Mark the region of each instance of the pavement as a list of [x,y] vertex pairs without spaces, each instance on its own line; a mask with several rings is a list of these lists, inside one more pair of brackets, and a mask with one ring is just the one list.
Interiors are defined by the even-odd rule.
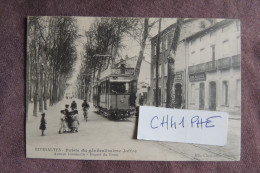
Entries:
[[[217,161],[215,160],[230,161],[239,160],[240,156],[240,135],[241,119],[229,119],[228,138],[227,145],[223,147],[194,144],[190,144],[167,142],[147,141],[137,140],[137,120],[134,116],[125,120],[119,121],[113,121],[109,120],[102,115],[96,113],[94,107],[90,102],[90,108],[88,114],[88,120],[84,121],[81,105],[83,101],[78,99],[65,99],[50,108],[46,111],[45,110],[47,123],[46,136],[41,136],[41,132],[39,128],[41,116],[35,117],[32,114],[33,103],[29,105],[29,111],[26,129],[27,157],[49,158],[70,159],[111,160],[176,160],[183,161],[187,160],[198,161],[198,160],[205,161]],[[78,133],[72,133],[58,134],[60,123],[60,110],[64,109],[66,104],[70,105],[73,100],[75,100],[78,106],[80,124]],[[56,152],[39,152],[40,148],[58,148],[61,150],[58,156]],[[87,152],[80,156],[82,149],[84,152],[84,148]],[[104,153],[100,155],[102,149]],[[70,150],[72,154],[70,155]]]

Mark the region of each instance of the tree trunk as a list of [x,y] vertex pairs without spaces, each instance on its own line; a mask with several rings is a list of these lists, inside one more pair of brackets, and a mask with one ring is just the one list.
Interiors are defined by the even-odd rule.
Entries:
[[36,42],[37,41],[36,38],[36,25],[35,23],[34,30],[34,46],[36,62],[36,87],[34,95],[34,106],[33,115],[36,116],[37,116],[37,111],[38,97],[39,87],[38,89],[39,85],[38,87],[39,83],[39,68],[38,70],[39,66],[39,58]]
[[[94,77],[92,77],[92,74],[90,74],[90,90],[88,91],[90,91],[88,99],[89,103],[90,102],[92,98],[93,89],[94,83]],[[94,73],[95,73],[93,69],[93,72],[92,71],[91,69],[91,73]]]
[[136,64],[135,73],[135,79],[137,83],[138,83],[138,82],[140,71],[141,66],[143,58],[144,50],[146,46],[146,40],[148,36],[148,26],[149,18],[145,18],[144,23],[144,29],[142,37],[141,47],[139,52],[139,56]]
[[[135,69],[135,78],[134,78],[136,82],[136,85],[138,85],[139,76],[140,72],[140,68],[141,68],[142,61],[144,58],[144,56],[143,56],[146,45],[146,41],[148,36],[148,26],[149,18],[145,18],[144,23],[144,28],[142,36],[142,40],[138,58]],[[136,89],[133,93],[135,96],[136,99],[137,97],[136,98],[137,90],[137,86]],[[136,103],[136,100],[135,101]]]
[[44,97],[43,95],[44,103],[44,110],[47,110],[47,93],[48,89],[46,88],[48,88],[47,81],[47,70],[44,74]]
[[118,25],[117,35],[116,42],[112,56],[112,66],[111,64],[112,68],[114,68],[116,58],[118,50],[119,42],[119,38],[121,30],[121,24]]
[[39,91],[40,89],[39,93],[40,91],[39,100],[40,98],[39,103],[39,111],[42,112],[43,112],[43,67],[41,64],[40,69],[40,82]]
[[38,75],[39,77],[38,70],[38,63],[36,63],[36,86],[34,94],[34,100],[33,98],[34,102],[34,106],[33,115],[36,116],[37,116],[37,112],[39,111],[37,109],[38,105],[37,107],[38,103],[38,99],[39,85],[38,87],[39,83],[39,79]]
[[49,82],[49,88],[48,86],[49,93],[49,97],[50,101],[49,102],[49,106],[51,106],[53,101],[52,100],[52,94],[53,96],[52,92],[53,84],[51,79],[50,77],[48,84]]
[[170,49],[170,52],[168,58],[168,71],[167,88],[167,94],[166,107],[169,108],[174,108],[175,106],[175,90],[174,86],[175,74],[175,61],[176,53],[180,36],[181,28],[183,23],[183,19],[177,19],[177,25],[174,34],[172,42]]
[[30,100],[29,98],[30,102],[32,101],[34,96],[33,97],[32,89],[33,91],[31,83],[33,74],[32,70],[33,68],[34,63],[33,65],[32,60],[31,54],[30,56],[29,54],[30,68],[30,80],[29,78],[30,82],[30,87],[29,92],[30,90],[29,94],[31,95],[29,96]]
[[53,79],[54,84],[53,91],[53,104],[56,104],[57,100],[57,80],[56,71],[54,75],[54,81]]
[[53,106],[55,102],[56,88],[56,84],[55,77],[55,73],[53,70],[53,74],[52,85],[52,104]]
[[157,53],[156,60],[156,90],[155,94],[157,95],[155,95],[156,107],[160,106],[159,105],[159,85],[158,87],[159,83],[159,71],[158,67],[159,65],[160,51],[161,35],[160,37],[161,31],[161,19],[159,19],[159,23],[158,36],[157,40],[156,55]]
[[[89,86],[90,87],[88,91],[89,91],[88,96],[88,101],[90,102],[92,98],[93,88],[93,79],[90,79]],[[90,75],[90,77],[91,77],[91,76]]]

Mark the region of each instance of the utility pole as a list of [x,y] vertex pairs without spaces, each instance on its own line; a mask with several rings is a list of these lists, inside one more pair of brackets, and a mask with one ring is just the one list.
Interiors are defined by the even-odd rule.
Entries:
[[160,46],[161,38],[160,40],[161,35],[160,37],[161,33],[161,17],[159,20],[158,38],[157,39],[156,55],[156,94],[155,92],[156,107],[160,106],[159,105],[159,85],[158,87],[159,81],[159,70],[158,68],[159,64],[160,50]]

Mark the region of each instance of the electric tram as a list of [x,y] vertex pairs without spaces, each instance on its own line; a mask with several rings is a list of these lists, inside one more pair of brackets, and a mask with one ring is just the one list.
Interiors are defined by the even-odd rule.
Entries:
[[117,120],[124,119],[130,117],[135,110],[135,101],[136,97],[135,95],[137,87],[136,81],[134,79],[134,68],[126,68],[123,64],[118,68],[111,68],[106,70],[102,72],[100,76],[100,80],[94,85],[93,90],[93,103],[96,109],[101,113],[108,118],[112,120]]

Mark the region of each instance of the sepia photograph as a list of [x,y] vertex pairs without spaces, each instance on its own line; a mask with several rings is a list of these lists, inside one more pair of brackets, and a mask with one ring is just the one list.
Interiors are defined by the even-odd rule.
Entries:
[[[121,17],[85,17],[63,16],[32,16],[27,18],[26,77],[26,158],[33,158],[92,160],[127,160],[160,161],[240,161],[241,145],[241,31],[240,20],[234,19],[192,18],[143,18]],[[228,121],[227,144],[223,146],[218,146],[175,142],[147,141],[137,140],[138,111],[140,106],[164,107],[165,108],[227,112],[229,114]]]

